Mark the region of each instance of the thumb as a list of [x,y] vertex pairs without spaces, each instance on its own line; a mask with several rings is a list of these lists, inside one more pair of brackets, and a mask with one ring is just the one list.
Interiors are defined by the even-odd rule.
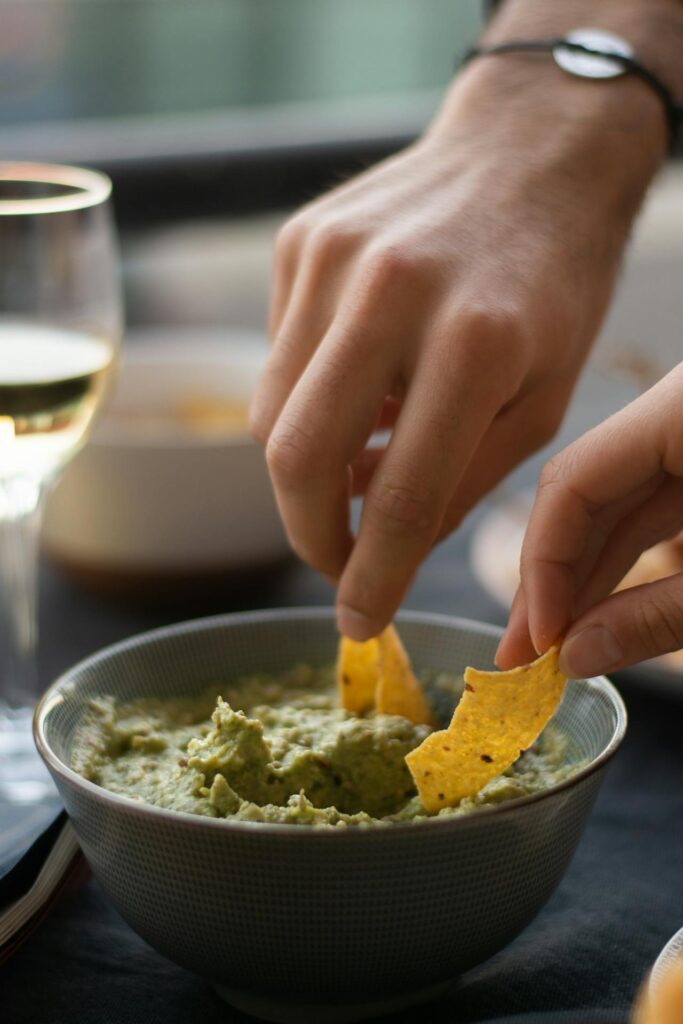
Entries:
[[664,579],[645,585],[627,589],[614,594],[588,611],[575,622],[565,636],[560,653],[560,669],[567,677],[584,678],[616,670],[683,647],[683,572]]

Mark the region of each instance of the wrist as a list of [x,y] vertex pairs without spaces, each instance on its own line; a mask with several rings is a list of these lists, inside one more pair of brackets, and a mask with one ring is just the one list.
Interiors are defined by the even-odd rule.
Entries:
[[[549,40],[567,36],[578,30],[592,30],[603,31],[622,39],[630,49],[635,62],[652,74],[674,99],[683,97],[683,3],[679,0],[603,0],[597,5],[594,0],[565,0],[543,4],[535,0],[503,0],[479,43],[486,49],[519,40]],[[662,113],[668,125],[670,141],[675,129],[675,116],[660,95],[659,113],[652,106],[653,95],[640,97],[639,93],[653,92],[653,86],[632,72],[603,83],[618,86],[611,91],[618,105],[614,114],[616,126],[638,131],[645,145],[656,145],[656,127],[662,123]]]
[[[670,134],[661,98],[645,83],[630,73],[601,82],[574,77],[557,66],[551,54],[530,52],[483,56],[473,60],[457,77],[425,138],[442,146],[462,148],[486,162],[487,156],[498,164],[500,175],[509,174],[520,160],[545,168],[555,165],[561,173],[583,184],[585,204],[612,205],[628,226],[639,207],[645,191],[667,151]],[[544,4],[534,0],[505,0],[483,37],[484,47],[518,39],[547,39],[560,37],[579,27],[601,28],[621,35],[633,48],[637,57],[677,95],[683,96],[683,4],[678,0],[600,0],[573,0]]]
[[591,208],[593,204],[610,207],[629,225],[652,178],[667,153],[668,133],[659,98],[642,83],[627,75],[607,81],[595,81],[571,76],[558,67],[550,54],[520,53],[477,58],[457,76],[425,137],[441,145],[452,145],[455,151],[465,146],[467,153],[496,165],[501,176],[513,173],[519,165],[553,172],[580,192],[582,201]]
[[588,27],[608,31],[624,38],[634,50],[637,57],[666,83],[673,93],[679,96],[683,95],[683,63],[680,58],[683,42],[683,5],[680,0],[599,0],[564,0],[560,2],[540,3],[536,0],[503,0],[494,17],[486,27],[481,43],[487,47],[516,38],[547,38],[564,36],[576,29]]

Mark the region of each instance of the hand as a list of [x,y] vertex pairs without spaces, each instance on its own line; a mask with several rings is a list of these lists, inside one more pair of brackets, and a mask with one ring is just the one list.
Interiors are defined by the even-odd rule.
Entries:
[[[563,74],[550,63],[510,60],[497,65],[488,60],[473,64],[457,81],[434,125],[417,144],[301,210],[284,227],[277,240],[271,316],[272,352],[252,408],[252,431],[264,445],[279,506],[293,549],[338,586],[338,624],[342,632],[360,641],[378,633],[393,615],[423,558],[505,474],[554,434],[606,307],[629,225],[665,147],[666,137],[657,99],[625,79],[607,90]],[[360,530],[355,541],[349,526],[350,497],[363,494]],[[375,428],[393,427],[390,445],[380,450],[367,445]]]
[[529,660],[563,635],[559,667],[570,677],[593,676],[683,647],[683,572],[655,582],[611,593],[643,551],[683,529],[683,362],[644,395],[554,457],[544,468],[523,546],[521,561],[521,583],[496,660],[502,668]]

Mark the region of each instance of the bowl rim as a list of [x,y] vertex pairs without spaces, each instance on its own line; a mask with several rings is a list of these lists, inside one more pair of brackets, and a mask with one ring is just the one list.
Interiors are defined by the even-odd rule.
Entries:
[[[384,839],[389,835],[421,835],[424,829],[463,829],[515,813],[519,808],[542,802],[576,785],[603,767],[615,754],[625,735],[628,717],[624,701],[616,688],[605,675],[576,681],[606,694],[616,713],[616,723],[611,737],[600,753],[585,766],[568,778],[546,789],[460,816],[438,816],[418,822],[394,822],[383,825],[348,827],[309,827],[293,824],[213,818],[161,807],[112,792],[85,778],[64,763],[52,750],[45,736],[45,721],[52,708],[64,698],[62,691],[74,673],[132,648],[143,647],[151,640],[162,641],[179,633],[189,634],[232,624],[236,625],[301,619],[334,621],[335,610],[328,606],[297,606],[216,615],[185,621],[137,634],[97,650],[59,675],[47,689],[36,706],[33,717],[33,737],[36,748],[51,772],[97,801],[114,804],[126,812],[143,816],[150,814],[176,824],[177,828],[208,828],[284,837],[305,836],[337,837],[337,841],[360,841],[350,837],[364,837],[361,841],[368,842]],[[433,625],[474,631],[492,638],[502,637],[503,630],[495,625],[462,617],[429,612],[403,611],[396,616],[397,622]]]

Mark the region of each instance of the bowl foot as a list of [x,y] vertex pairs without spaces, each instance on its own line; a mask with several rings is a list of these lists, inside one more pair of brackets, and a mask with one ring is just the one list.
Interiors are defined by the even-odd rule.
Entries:
[[451,983],[450,979],[419,990],[360,1003],[297,1003],[277,999],[220,985],[213,986],[219,996],[238,1010],[273,1024],[320,1024],[321,1020],[328,1024],[351,1024],[429,1001],[442,994]]

